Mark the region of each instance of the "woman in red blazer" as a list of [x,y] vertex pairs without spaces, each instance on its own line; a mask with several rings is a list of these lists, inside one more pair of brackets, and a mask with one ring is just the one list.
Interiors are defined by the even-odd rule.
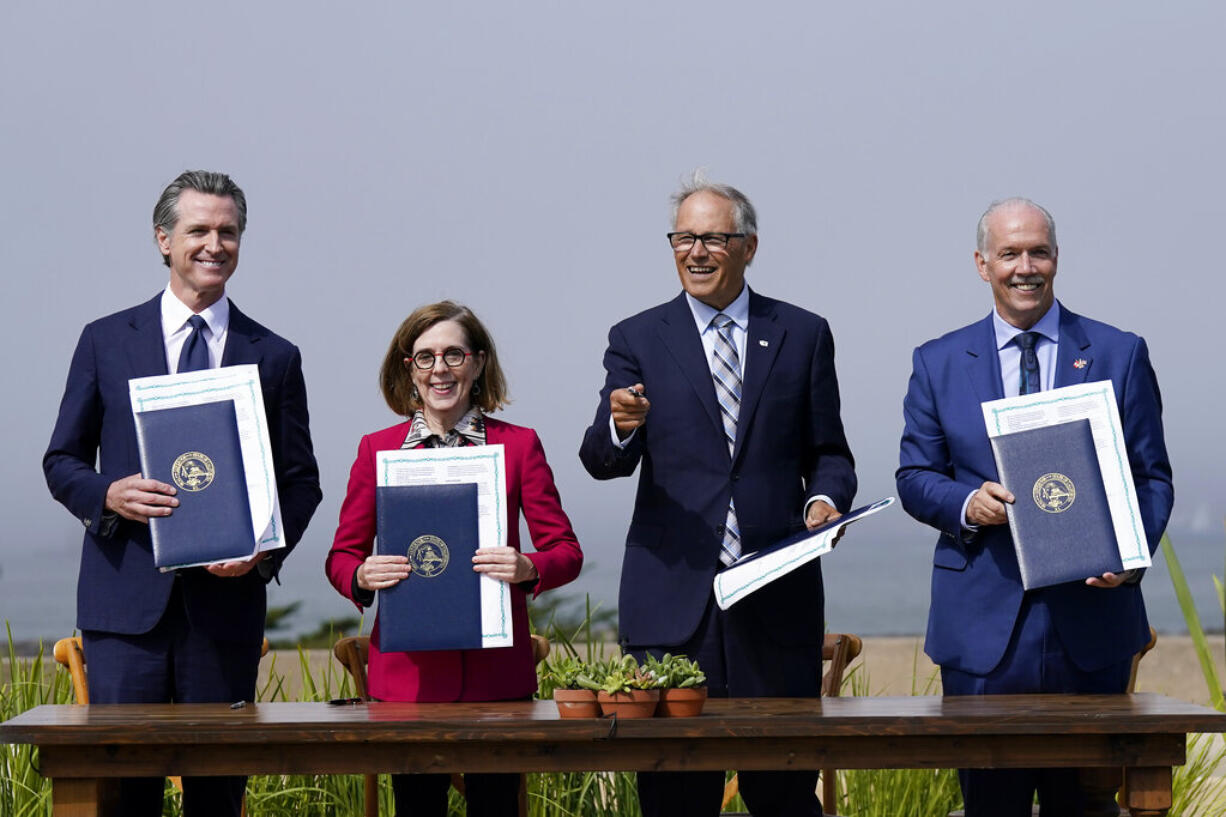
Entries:
[[[409,575],[408,557],[373,554],[376,531],[375,453],[406,448],[501,444],[505,448],[508,547],[477,549],[472,569],[512,585],[513,647],[488,649],[383,653],[377,650],[379,623],[374,624],[369,652],[368,685],[371,696],[380,700],[430,702],[529,699],[537,685],[528,629],[526,597],[574,580],[582,565],[583,555],[562,505],[540,442],[533,430],[484,417],[506,403],[506,385],[490,335],[470,309],[446,300],[417,309],[399,326],[381,368],[381,389],[390,408],[409,421],[363,436],[351,474],[334,541],[326,561],[326,573],[333,586],[361,609],[372,604],[377,590],[391,587]],[[446,810],[447,775],[393,775],[398,814],[444,814]],[[469,815],[515,813],[519,775],[468,774],[465,781]],[[518,518],[522,509],[536,552],[521,553]]]

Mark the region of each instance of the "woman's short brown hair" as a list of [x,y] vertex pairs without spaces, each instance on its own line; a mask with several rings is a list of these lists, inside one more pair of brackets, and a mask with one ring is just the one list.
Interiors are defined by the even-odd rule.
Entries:
[[410,370],[404,360],[412,356],[413,346],[422,334],[437,324],[449,320],[457,322],[463,329],[471,352],[485,353],[485,364],[474,384],[473,403],[486,413],[495,411],[509,403],[505,378],[499,363],[494,343],[485,327],[470,309],[451,300],[420,306],[406,318],[393,336],[380,371],[380,387],[386,402],[396,414],[408,417],[422,407],[422,401],[415,391]]

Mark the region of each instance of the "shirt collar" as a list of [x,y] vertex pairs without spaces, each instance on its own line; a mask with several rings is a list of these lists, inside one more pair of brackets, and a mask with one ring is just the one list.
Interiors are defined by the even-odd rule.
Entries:
[[996,341],[998,350],[1003,349],[1011,344],[1016,336],[1025,331],[1035,332],[1054,343],[1058,343],[1059,334],[1060,310],[1059,303],[1054,300],[1052,305],[1046,313],[1028,330],[1019,329],[1005,321],[994,308],[992,314]]
[[409,432],[401,448],[409,449],[424,445],[426,447],[453,447],[461,445],[466,442],[472,445],[486,445],[486,430],[484,417],[479,407],[473,406],[461,417],[454,428],[448,431],[444,438],[431,431],[421,410],[417,410],[412,417]]
[[161,316],[164,336],[168,337],[182,330],[187,324],[188,319],[194,314],[198,314],[206,321],[211,337],[216,337],[228,328],[230,313],[229,299],[223,296],[216,302],[199,313],[195,313],[174,295],[168,286],[163,292],[161,300]]
[[694,318],[700,334],[706,331],[714,317],[721,313],[732,319],[740,329],[747,331],[749,315],[749,287],[745,284],[738,296],[728,306],[721,310],[712,307],[695,298],[686,292],[685,297]]

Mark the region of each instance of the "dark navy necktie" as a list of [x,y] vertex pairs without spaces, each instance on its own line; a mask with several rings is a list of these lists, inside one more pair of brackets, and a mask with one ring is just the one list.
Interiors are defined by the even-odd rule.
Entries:
[[1015,340],[1021,351],[1021,356],[1019,382],[1019,395],[1026,395],[1041,391],[1040,370],[1035,347],[1040,334],[1035,332],[1023,332],[1016,336]]
[[192,315],[187,322],[193,327],[183,346],[179,360],[177,373],[204,370],[209,368],[209,355],[204,330],[207,325],[205,319],[198,315]]

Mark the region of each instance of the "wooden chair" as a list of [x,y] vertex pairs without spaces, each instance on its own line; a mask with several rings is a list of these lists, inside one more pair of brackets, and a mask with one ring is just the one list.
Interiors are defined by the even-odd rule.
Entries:
[[[1123,770],[1086,768],[1082,770],[1083,786],[1088,789],[1095,789],[1105,793],[1115,794],[1118,790],[1118,798],[1120,805],[1120,817],[1129,817],[1127,780]],[[1150,637],[1147,643],[1132,657],[1129,678],[1125,692],[1134,693],[1141,659],[1156,646],[1157,634],[1155,628],[1149,627]],[[951,812],[949,817],[965,817],[962,809]],[[1039,817],[1040,806],[1035,804],[1032,808],[1032,817]]]
[[[849,663],[861,654],[863,645],[861,639],[855,635],[833,633],[825,635],[822,650],[822,659],[828,666],[822,677],[821,691],[823,697],[839,697],[845,671]],[[820,773],[821,795],[823,810],[834,808],[837,801],[837,772],[833,769],[822,769]],[[721,810],[726,807],[739,790],[738,777],[734,774],[725,786]]]
[[[355,695],[365,700],[370,700],[367,684],[366,668],[369,656],[369,636],[352,636],[339,639],[334,646],[333,653],[352,678],[355,688]],[[364,817],[378,817],[378,775],[367,773],[364,777]],[[538,664],[550,653],[550,641],[542,635],[530,635],[534,662]],[[519,796],[519,813],[522,817],[527,813],[526,778],[522,778]],[[459,774],[452,774],[450,783],[460,794],[464,794],[463,777]]]
[[[78,705],[86,705],[90,703],[82,641],[78,635],[57,640],[53,648],[53,655],[56,662],[66,667],[70,675],[75,700]],[[180,776],[170,776],[171,783],[177,790],[182,791],[182,781]],[[264,637],[261,648],[261,657],[266,656],[271,646],[268,639]],[[246,813],[244,796],[241,813],[245,817]]]

